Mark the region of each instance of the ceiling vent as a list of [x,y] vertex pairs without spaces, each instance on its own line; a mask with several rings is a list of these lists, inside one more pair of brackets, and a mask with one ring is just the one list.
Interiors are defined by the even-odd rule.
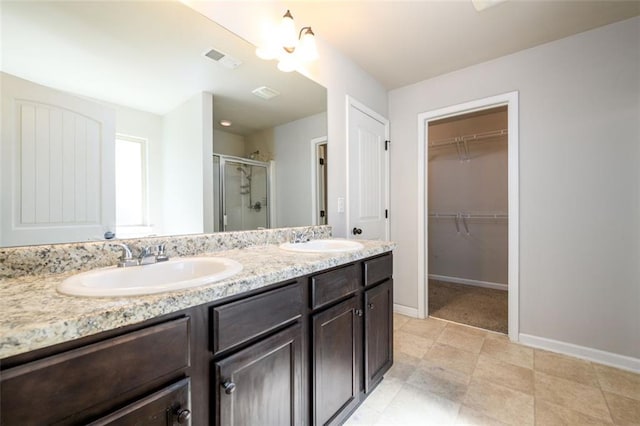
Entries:
[[262,86],[262,87],[257,88],[252,91],[253,94],[263,99],[268,100],[280,95],[280,92],[266,86]]
[[203,55],[213,60],[230,69],[235,69],[243,63],[241,61],[231,56],[217,50],[212,49]]

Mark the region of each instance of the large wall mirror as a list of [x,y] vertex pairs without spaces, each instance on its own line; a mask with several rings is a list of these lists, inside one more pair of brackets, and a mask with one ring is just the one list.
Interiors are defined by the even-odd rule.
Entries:
[[148,2],[4,1],[0,4],[2,40],[1,87],[2,95],[2,144],[0,154],[0,246],[39,244],[119,238],[322,224],[326,176],[326,89],[298,73],[279,72],[273,62],[259,60],[252,45],[178,1]]

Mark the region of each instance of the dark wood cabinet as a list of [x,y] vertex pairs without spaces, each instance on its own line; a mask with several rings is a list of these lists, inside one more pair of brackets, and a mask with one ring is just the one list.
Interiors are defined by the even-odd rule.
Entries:
[[91,421],[121,405],[125,405],[138,398],[156,390],[167,383],[184,376],[190,363],[189,352],[189,317],[182,317],[71,350],[59,353],[2,371],[0,375],[0,424],[4,426],[13,425],[82,424]]
[[299,425],[305,423],[302,408],[303,389],[302,372],[302,337],[300,324],[295,324],[240,351],[221,360],[215,362],[215,379],[212,391],[215,396],[215,424],[228,426]]
[[238,425],[330,425],[342,423],[380,381],[392,363],[392,255],[384,254],[292,280],[95,335],[3,359],[0,365],[0,426],[57,424],[62,425]]
[[312,413],[314,425],[341,424],[380,381],[393,363],[393,338],[392,309],[393,305],[392,260],[391,253],[368,259],[311,277],[312,336]]
[[333,307],[316,314],[312,317],[313,347],[312,355],[313,361],[313,425],[339,424],[359,402],[360,374],[362,363],[361,359],[362,313],[358,296],[353,296]]
[[96,421],[89,424],[89,426],[130,426],[134,425],[157,426],[187,426],[191,425],[190,394],[190,380],[186,378],[161,390],[139,400]]
[[382,378],[383,374],[390,368],[393,362],[393,322],[392,317],[393,289],[392,280],[388,279],[382,283],[364,292],[364,309],[365,315],[364,337],[365,387],[365,392],[369,393]]

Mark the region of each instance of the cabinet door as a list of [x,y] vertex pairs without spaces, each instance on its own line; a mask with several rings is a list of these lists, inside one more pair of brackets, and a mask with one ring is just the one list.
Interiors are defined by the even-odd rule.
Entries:
[[314,380],[313,389],[313,420],[315,425],[339,424],[344,418],[359,402],[360,372],[362,365],[362,350],[361,346],[362,328],[362,314],[357,297],[353,297],[337,305],[313,316],[313,376]]
[[393,342],[392,309],[393,293],[392,280],[388,280],[365,292],[365,392],[369,392],[382,379],[382,375],[391,367],[393,359],[393,352],[392,348]]
[[105,425],[114,426],[128,426],[133,425],[156,426],[164,426],[191,425],[190,396],[189,392],[190,388],[189,378],[186,378],[164,389],[138,401],[92,423],[88,426],[101,426]]
[[237,353],[215,363],[215,379],[213,392],[215,396],[216,408],[215,412],[216,424],[226,426],[235,425],[239,426],[298,425],[304,423],[301,407],[302,397],[302,338],[300,325],[296,324]]

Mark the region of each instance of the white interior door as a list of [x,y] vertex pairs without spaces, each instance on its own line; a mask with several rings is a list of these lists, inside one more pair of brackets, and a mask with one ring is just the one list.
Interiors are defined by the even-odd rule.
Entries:
[[388,153],[387,149],[388,121],[357,102],[350,100],[349,104],[348,127],[349,178],[348,195],[348,214],[347,231],[352,238],[365,239],[388,240]]
[[106,231],[115,231],[115,111],[97,103],[2,73],[1,78],[2,92],[2,184],[0,245],[7,246],[103,239]]

